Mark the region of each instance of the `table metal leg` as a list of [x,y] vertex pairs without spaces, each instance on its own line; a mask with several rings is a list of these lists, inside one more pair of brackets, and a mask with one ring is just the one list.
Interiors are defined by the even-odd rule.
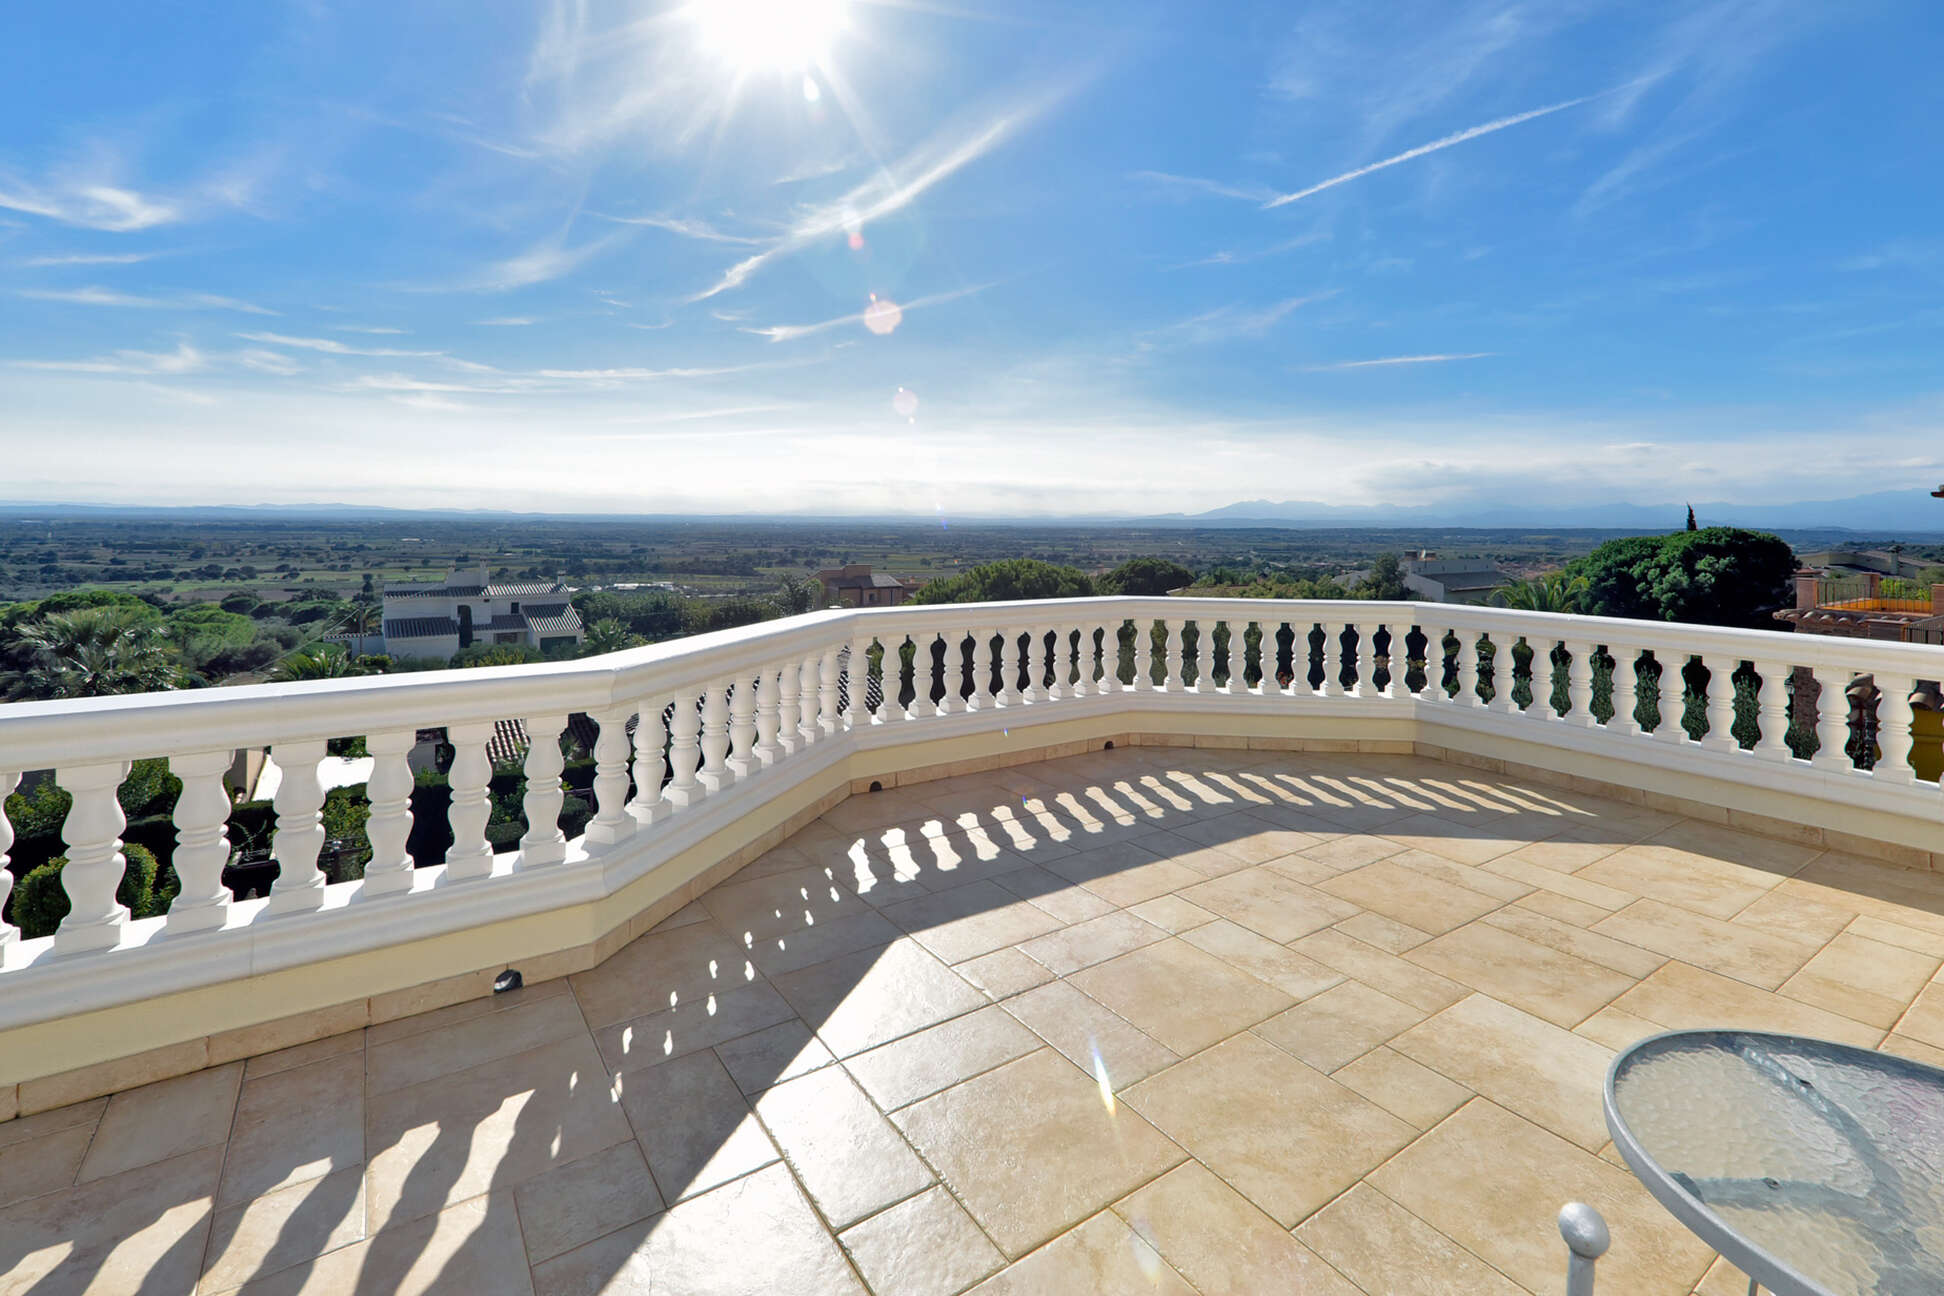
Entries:
[[1595,1263],[1610,1247],[1610,1235],[1604,1219],[1596,1209],[1584,1203],[1572,1202],[1561,1208],[1558,1218],[1558,1227],[1569,1249],[1569,1256],[1566,1296],[1594,1296]]

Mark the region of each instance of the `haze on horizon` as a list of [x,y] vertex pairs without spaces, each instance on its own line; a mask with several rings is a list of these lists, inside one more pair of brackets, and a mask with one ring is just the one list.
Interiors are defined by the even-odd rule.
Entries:
[[1939,133],[1944,26],[1921,0],[1834,7],[1805,0],[1718,0],[1654,13],[1615,3],[1240,4],[1221,12],[1175,0],[941,6],[886,0],[557,1],[500,25],[468,6],[278,3],[128,8],[109,24],[70,6],[15,6],[0,23],[0,496],[152,504],[299,502],[594,512],[1177,513],[1263,498],[1477,510],[1502,504],[1825,499],[1944,481]]

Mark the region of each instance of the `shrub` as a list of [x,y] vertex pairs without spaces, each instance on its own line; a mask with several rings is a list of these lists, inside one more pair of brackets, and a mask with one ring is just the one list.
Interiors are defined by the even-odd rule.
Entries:
[[[61,875],[69,860],[64,856],[58,856],[26,874],[17,885],[10,904],[13,921],[28,938],[52,935],[71,908],[71,903],[61,884]],[[154,855],[143,846],[125,842],[122,853],[127,864],[115,897],[135,917],[149,917],[164,911],[179,887],[158,889],[158,866]]]

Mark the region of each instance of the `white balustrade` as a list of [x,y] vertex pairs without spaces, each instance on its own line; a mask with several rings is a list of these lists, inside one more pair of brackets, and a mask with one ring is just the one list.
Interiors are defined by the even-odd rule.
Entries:
[[631,748],[625,726],[633,711],[632,705],[623,704],[603,709],[592,716],[599,728],[594,749],[595,771],[592,785],[596,812],[585,831],[585,844],[591,853],[607,850],[628,839],[635,831],[635,820],[627,808]]
[[[669,705],[668,699],[659,696],[646,699],[639,703],[633,741],[633,779],[636,789],[627,806],[639,830],[663,819],[673,810],[662,794],[667,770],[665,754],[668,736],[664,715]],[[534,777],[529,765],[529,778]],[[529,810],[530,823],[533,812]]]
[[[561,779],[565,763],[559,740],[567,718],[559,713],[526,716],[522,722],[529,741],[522,768],[526,783],[522,806],[528,826],[520,841],[520,867],[529,868],[561,863],[565,858],[566,838],[558,820],[565,800]],[[659,768],[660,753],[658,747],[654,757]],[[642,769],[638,758],[637,773]]]
[[991,629],[982,627],[973,629],[973,678],[974,691],[970,701],[971,710],[982,712],[991,710],[996,700],[991,690],[992,676],[993,641],[997,633]]
[[[1483,704],[1478,692],[1479,682],[1479,634],[1471,631],[1462,631],[1458,633],[1457,652],[1457,676],[1459,691],[1455,699],[1459,705],[1469,708],[1480,708]],[[1537,672],[1535,663],[1535,693],[1537,690]]]
[[1733,734],[1735,715],[1735,689],[1732,676],[1741,663],[1731,658],[1711,653],[1703,661],[1708,673],[1708,681],[1705,710],[1708,729],[1703,741],[1707,749],[1718,752],[1736,751],[1739,745]]
[[1760,735],[1755,750],[1761,759],[1785,763],[1794,759],[1788,740],[1790,724],[1788,707],[1793,684],[1792,673],[1788,667],[1772,659],[1755,661],[1753,665],[1759,680],[1757,699]]
[[777,745],[784,757],[791,756],[808,745],[802,731],[803,725],[801,703],[802,679],[800,662],[787,661],[782,664],[777,673],[778,704],[777,709]]
[[446,852],[444,881],[453,882],[485,877],[492,873],[494,851],[484,835],[491,813],[490,782],[492,770],[486,749],[495,729],[491,723],[448,726],[448,739],[456,752],[448,777],[451,798],[448,817],[454,840]]
[[1409,641],[1412,626],[1409,622],[1393,623],[1389,627],[1390,633],[1387,649],[1386,667],[1389,677],[1387,696],[1395,700],[1407,699],[1415,696],[1410,685],[1410,664]]
[[[749,777],[760,765],[753,753],[757,730],[755,722],[756,690],[754,683],[747,675],[733,681],[730,704],[728,771],[732,782]],[[860,668],[854,683],[854,712],[859,715],[865,715],[863,672]],[[852,659],[861,665],[866,660],[862,651],[858,651]]]
[[942,650],[940,657],[941,695],[938,701],[938,714],[943,715],[959,714],[967,710],[966,700],[963,694],[964,680],[964,637],[957,633],[941,635]]
[[1183,635],[1186,623],[1184,619],[1170,618],[1165,621],[1165,644],[1164,677],[1161,687],[1165,691],[1179,692],[1185,689],[1184,668]]
[[1676,746],[1687,746],[1691,741],[1686,729],[1687,694],[1686,677],[1687,655],[1657,652],[1654,657],[1660,669],[1656,683],[1659,722],[1652,735],[1656,741]]
[[1133,689],[1139,692],[1152,692],[1155,688],[1153,677],[1153,641],[1154,619],[1146,617],[1136,617],[1134,621],[1134,672]]
[[[107,949],[119,945],[130,911],[115,898],[126,866],[119,834],[127,824],[115,792],[131,770],[127,762],[56,769],[56,782],[73,796],[62,830],[67,862],[59,876],[71,909],[61,920],[54,938],[54,950],[61,955]],[[316,845],[309,852],[314,861]]]
[[902,653],[903,639],[881,639],[881,692],[878,718],[881,722],[890,723],[907,719],[907,711],[902,701],[903,677]]
[[806,747],[815,742],[823,733],[820,719],[821,673],[821,652],[804,658],[798,665],[799,691],[798,732],[800,744]]
[[[785,753],[780,743],[780,713],[782,705],[778,669],[766,665],[760,672],[755,691],[756,701],[754,758],[763,769],[775,765]],[[656,754],[658,776],[655,784],[657,798],[659,794],[660,751],[658,746]]]
[[268,909],[272,914],[299,913],[317,909],[323,902],[326,880],[317,863],[326,836],[320,816],[325,794],[318,769],[328,750],[325,741],[317,741],[272,744],[271,757],[281,772],[281,781],[272,800],[276,815],[275,858],[281,870],[271,889]]
[[1022,663],[1025,672],[1021,698],[1022,703],[1030,705],[1045,701],[1045,627],[1033,625],[1027,628],[1022,651]]
[[914,685],[917,695],[914,699],[914,708],[921,717],[937,717],[948,713],[942,695],[943,686],[940,677],[944,673],[940,657],[941,635],[927,634],[919,638],[914,665]]
[[1636,649],[1626,644],[1610,642],[1607,646],[1608,655],[1613,659],[1611,682],[1611,700],[1613,711],[1607,727],[1614,733],[1624,735],[1638,735],[1643,732],[1637,716],[1638,697],[1637,692],[1638,682],[1636,664],[1638,653]]
[[1905,785],[1915,782],[1915,771],[1910,762],[1914,713],[1910,700],[1913,681],[1907,678],[1879,673],[1874,677],[1877,690],[1877,745],[1880,750],[1872,773],[1877,782]]
[[[1281,695],[1283,690],[1278,671],[1279,648],[1277,641],[1281,623],[1264,620],[1257,623],[1259,630],[1258,656],[1259,676],[1258,691],[1263,698],[1271,698]],[[1305,636],[1298,636],[1298,640],[1292,644],[1292,661],[1299,657],[1307,662],[1307,645]]]
[[[21,781],[21,773],[0,770],[0,915],[4,915],[13,885],[13,874],[9,871],[10,853],[16,835],[6,812],[6,801]],[[4,960],[4,952],[7,945],[18,937],[19,933],[16,926],[0,917],[0,960]]]
[[[715,795],[733,780],[726,765],[729,748],[727,686],[724,680],[710,682],[704,693],[699,744],[701,761],[697,777],[706,794]],[[832,715],[839,716],[836,703],[837,692],[832,690]],[[841,727],[841,717],[836,722]]]
[[[699,803],[706,793],[697,775],[701,760],[700,739],[701,722],[698,700],[692,692],[682,692],[674,698],[670,724],[669,762],[671,773],[665,794],[673,809],[684,809]],[[805,733],[820,733],[808,716],[806,703]]]
[[1813,759],[1814,766],[1825,771],[1847,774],[1853,770],[1854,764],[1846,749],[1849,738],[1850,703],[1846,693],[1853,674],[1840,668],[1818,668],[1813,673],[1820,690],[1817,702],[1817,719],[1815,727],[1818,747]]
[[850,640],[845,687],[847,724],[852,727],[868,725],[872,719],[868,699],[869,656],[870,638],[861,632]]
[[1592,711],[1595,644],[1582,640],[1575,640],[1568,644],[1568,710],[1565,719],[1572,727],[1593,728],[1598,724]]
[[366,866],[361,898],[370,898],[411,890],[415,865],[407,850],[412,821],[411,796],[416,783],[407,759],[418,738],[413,728],[367,734],[366,747],[373,759],[373,770],[365,788],[369,804],[366,835],[372,855]]
[[821,734],[826,736],[835,735],[843,728],[840,708],[841,680],[840,649],[834,645],[824,649],[819,668],[818,705],[818,727]]
[[1379,626],[1373,622],[1363,622],[1356,625],[1357,641],[1355,652],[1355,665],[1356,673],[1355,696],[1362,698],[1372,698],[1380,695],[1375,683],[1377,665],[1376,637]]
[[[231,896],[221,877],[231,851],[225,830],[232,803],[223,779],[233,763],[233,752],[222,750],[171,757],[170,772],[179,778],[182,786],[173,815],[177,839],[172,861],[181,889],[170,905],[165,926],[172,933],[222,928],[227,919]],[[0,775],[0,801],[5,797],[6,779]],[[4,869],[5,847],[0,843],[0,869]]]

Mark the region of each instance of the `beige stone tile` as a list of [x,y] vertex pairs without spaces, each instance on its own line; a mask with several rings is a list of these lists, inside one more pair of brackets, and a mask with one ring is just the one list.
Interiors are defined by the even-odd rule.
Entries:
[[1299,1226],[1294,1235],[1369,1293],[1411,1293],[1415,1296],[1525,1296],[1524,1290],[1489,1265],[1376,1189],[1360,1183]]
[[596,1028],[668,1008],[671,1003],[748,984],[756,975],[746,946],[710,924],[693,924],[672,930],[650,932],[627,945],[601,965],[568,978],[588,1024]]
[[916,898],[886,907],[882,912],[918,942],[946,963],[956,963],[1032,939],[1060,927],[1059,919],[988,880],[981,880],[945,892]]
[[934,1187],[847,1229],[839,1238],[863,1278],[877,1296],[953,1296],[1003,1266],[1005,1258],[943,1187]]
[[1393,954],[1400,954],[1430,939],[1432,934],[1373,912],[1366,912],[1357,914],[1334,925],[1336,930]]
[[627,1141],[538,1175],[516,1188],[515,1196],[528,1262],[535,1265],[609,1232],[660,1212],[664,1204],[637,1143]]
[[1258,1025],[1255,1032],[1322,1072],[1332,1072],[1422,1020],[1425,1012],[1356,981],[1345,981]]
[[864,1290],[785,1169],[780,1163],[678,1204],[664,1214],[626,1226],[533,1268],[533,1289],[537,1296],[654,1296],[678,1292],[686,1296],[745,1296],[773,1292],[802,1296],[864,1296]]
[[845,1065],[878,1105],[888,1110],[901,1107],[1043,1046],[1038,1036],[997,1005],[959,1017],[849,1058]]
[[1317,834],[1283,827],[1257,815],[1253,810],[1234,813],[1170,828],[1176,835],[1196,844],[1223,853],[1246,865],[1259,864],[1316,846],[1324,839]]
[[1557,1291],[1564,1268],[1564,1251],[1554,1222],[1561,1203],[1587,1201],[1603,1214],[1612,1233],[1613,1247],[1600,1264],[1599,1283],[1617,1292],[1686,1292],[1703,1274],[1712,1253],[1651,1198],[1628,1172],[1482,1098],[1476,1099],[1369,1176],[1370,1185],[1532,1292]]
[[1630,892],[1602,885],[1567,871],[1551,868],[1524,858],[1522,851],[1493,860],[1482,866],[1482,870],[1535,888],[1533,893],[1523,898],[1522,903],[1536,903],[1542,895],[1607,912],[1621,908],[1638,897]]
[[868,910],[855,893],[835,880],[836,868],[814,867],[748,881],[736,880],[713,888],[699,898],[722,931],[740,940],[746,936],[760,940]]
[[[1616,1000],[1613,1006],[1668,1029],[1698,1029],[1718,1027],[1728,1021],[1740,1028],[1827,1038],[1864,1047],[1874,1047],[1885,1033],[1828,1011],[1675,960],[1668,963]],[[1899,1028],[1909,1034],[1908,1019]]]
[[1944,983],[1934,979],[1921,990],[1906,1011],[1894,1025],[1896,1033],[1938,1047],[1944,1047]]
[[1320,890],[1425,932],[1440,934],[1493,911],[1504,901],[1456,886],[1388,859],[1337,876],[1319,884]]
[[35,1079],[20,1081],[16,1106],[22,1116],[32,1115],[117,1093],[160,1080],[195,1072],[205,1065],[207,1054],[206,1037]]
[[1085,888],[1091,893],[1119,907],[1128,907],[1207,880],[1201,875],[1148,849],[1140,839],[1129,839],[1046,862],[1046,869]]
[[712,1052],[702,1051],[651,1065],[629,1066],[615,1077],[620,1099],[663,1201],[672,1202],[698,1194],[774,1161],[779,1154],[739,1088]]
[[1554,891],[1540,889],[1513,903],[1508,909],[1522,909],[1582,928],[1589,928],[1612,911],[1565,896]]
[[1116,1204],[1115,1212],[1168,1263],[1202,1293],[1302,1292],[1322,1296],[1359,1296],[1356,1288],[1306,1247],[1198,1162],[1190,1160]]
[[1342,974],[1291,949],[1225,920],[1219,920],[1184,933],[1183,940],[1219,958],[1249,975],[1299,999],[1315,995],[1342,981]]
[[715,1045],[715,1053],[744,1094],[753,1094],[773,1084],[813,1071],[834,1061],[829,1051],[800,1020],[791,1020]]
[[361,1052],[340,1055],[259,1078],[245,1080],[239,1096],[217,1199],[218,1208],[229,1208],[270,1191],[357,1166],[365,1160],[365,1059]]
[[1113,905],[1081,887],[1043,868],[1032,867],[1012,871],[995,877],[993,881],[1011,893],[1042,909],[1061,923],[1079,923],[1116,912]]
[[[1792,874],[1824,852],[1821,845],[1782,841],[1777,838],[1722,825],[1690,819],[1672,825],[1642,840],[1641,846],[1678,860],[1697,859],[1725,862],[1778,879]],[[1803,828],[1807,825],[1789,824],[1789,828]],[[1770,820],[1776,826],[1786,826]]]
[[241,1063],[230,1064],[117,1093],[110,1099],[79,1172],[78,1182],[86,1183],[224,1142],[229,1136],[243,1067]]
[[376,1095],[467,1069],[492,1060],[586,1033],[586,1026],[572,995],[557,995],[529,1000],[514,1007],[368,1047],[369,1090]]
[[1440,974],[1569,1029],[1633,985],[1634,978],[1485,923],[1475,923],[1444,935],[1409,952],[1406,958]]
[[1944,934],[1909,926],[1873,915],[1857,916],[1848,926],[1848,933],[1944,959]]
[[[1636,979],[1646,976],[1666,961],[1667,956],[1545,914],[1524,908],[1521,901],[1489,915],[1481,921],[1530,941]],[[1596,922],[1606,916],[1602,912]]]
[[[738,872],[738,877],[756,878],[807,866],[813,862],[791,848],[780,846],[754,861]],[[652,927],[651,932],[663,932],[709,920],[709,911],[697,901],[690,901]]]
[[1781,986],[1780,993],[1886,1030],[1893,1026],[1939,968],[1939,958],[1851,933],[1837,935]]
[[1182,1151],[1126,1106],[1106,1103],[1096,1080],[1050,1049],[1040,1050],[903,1109],[892,1118],[938,1171],[949,1188],[1008,1256],[1022,1255],[1182,1160]]
[[599,1029],[593,1036],[610,1070],[620,1069],[630,1059],[652,1062],[680,1056],[749,1034],[791,1019],[792,1007],[768,983],[758,982],[717,992],[704,992],[689,996],[671,1008]]
[[1919,1061],[1931,1066],[1944,1067],[1944,1049],[1892,1032],[1877,1046],[1880,1050]]
[[632,1134],[594,1047],[584,1038],[559,1042],[411,1088],[369,1098],[366,1105],[367,1207],[370,1233],[431,1214],[493,1188],[511,1187],[549,1169],[627,1139]]
[[1170,1049],[1185,1056],[1263,1020],[1291,1004],[1292,997],[1179,938],[1170,938],[1076,973],[1068,979],[1071,984]]
[[1655,900],[1643,899],[1595,924],[1594,931],[1773,991],[1808,961],[1816,947],[1750,927],[1727,922]]
[[1460,888],[1504,902],[1517,900],[1531,893],[1536,887],[1511,876],[1485,867],[1459,862],[1427,851],[1408,850],[1385,861]]
[[1041,964],[1015,949],[1007,948],[956,965],[954,971],[996,1002],[1052,980],[1054,975]]
[[69,1125],[34,1138],[0,1145],[0,1207],[72,1186],[94,1134],[93,1122]]
[[1394,1038],[1391,1048],[1593,1152],[1608,1139],[1602,1111],[1604,1078],[1613,1053],[1603,1045],[1485,996],[1474,995]]
[[1378,1047],[1332,1072],[1331,1078],[1421,1130],[1432,1127],[1473,1095],[1471,1091],[1455,1081],[1408,1058],[1387,1045]]
[[[373,1024],[366,1032],[367,1048],[388,1044],[414,1034],[453,1026],[479,1017],[520,1008],[542,999],[571,994],[570,983],[564,978],[530,984],[517,991],[495,994],[490,990],[496,972],[484,969],[474,972],[373,998]],[[378,1009],[381,1000],[387,1000],[383,1017]],[[431,1007],[412,1006],[422,1001]]]
[[1812,861],[1779,886],[1784,892],[1939,935],[1944,935],[1944,874],[1916,872],[1864,858],[1831,852]]
[[747,959],[764,977],[774,977],[864,949],[882,947],[900,938],[905,933],[879,912],[867,911],[761,939],[750,938]]
[[0,1261],[5,1261],[4,1290],[10,1293],[59,1293],[186,1292],[195,1290],[209,1226],[222,1149],[211,1147],[112,1176],[28,1199],[0,1211]]
[[1616,1053],[1645,1037],[1661,1033],[1665,1027],[1610,1004],[1576,1026],[1575,1033],[1595,1041]]
[[19,1086],[15,1082],[0,1086],[0,1123],[11,1121],[18,1113]]
[[1356,914],[1359,906],[1306,885],[1273,868],[1263,865],[1184,889],[1183,897],[1207,910],[1284,944]]
[[1048,1293],[1088,1293],[1092,1296],[1193,1296],[1193,1289],[1142,1239],[1112,1212],[1102,1212],[972,1289],[970,1296],[1044,1296]]
[[248,1058],[244,1074],[245,1082],[350,1053],[362,1053],[365,1046],[365,1031],[361,1029],[331,1036]]
[[1818,949],[1851,924],[1855,916],[1855,910],[1827,904],[1791,891],[1785,883],[1765,895],[1734,916],[1735,925],[1752,927]]
[[355,1164],[322,1177],[273,1190],[217,1212],[211,1228],[201,1289],[218,1293],[316,1259],[366,1237],[363,1166]]
[[1244,1033],[1126,1090],[1126,1102],[1287,1229],[1315,1210],[1415,1137],[1416,1129],[1261,1038]]
[[1057,975],[1066,975],[1168,937],[1168,932],[1124,911],[1112,911],[1100,917],[1023,942],[1018,948]]
[[1557,873],[1571,874],[1614,853],[1628,843],[1616,840],[1592,840],[1576,837],[1557,837],[1529,843],[1490,862],[1487,866],[1511,876],[1523,877],[1524,869],[1516,866],[1538,868]]
[[831,1067],[774,1087],[757,1096],[755,1108],[815,1205],[833,1229],[840,1229],[932,1185],[935,1177],[841,1067]]
[[1717,1255],[1696,1287],[1693,1296],[1747,1296],[1750,1281],[1747,1276]]
[[512,1193],[498,1192],[465,1201],[437,1214],[330,1252],[313,1265],[293,1267],[250,1287],[251,1296],[261,1292],[277,1296],[320,1296],[351,1291],[383,1292],[406,1296],[458,1291],[474,1296],[528,1296],[530,1289]]
[[1543,831],[1539,826],[1521,823],[1518,816],[1483,813],[1473,816],[1452,812],[1446,815],[1420,814],[1387,823],[1383,828],[1384,835],[1410,848],[1432,853],[1463,864],[1478,865],[1528,845],[1531,839],[1529,829]]
[[68,1106],[46,1110],[30,1115],[22,1115],[0,1124],[0,1150],[18,1143],[40,1138],[79,1125],[85,1125],[91,1132],[97,1124],[109,1100],[103,1097]]
[[1001,1006],[1076,1065],[1091,1074],[1104,1075],[1111,1089],[1119,1090],[1158,1071],[1178,1060],[1175,1053],[1064,981],[1056,981],[1006,1000]]
[[1424,1012],[1435,1012],[1456,1002],[1470,992],[1466,986],[1337,931],[1327,929],[1291,943],[1291,948]]
[[840,1058],[987,1005],[988,999],[927,951],[906,939],[880,950],[851,954],[777,979],[775,988]]
[[1178,896],[1166,895],[1129,907],[1128,912],[1172,934],[1179,934],[1217,919],[1216,915]]
[[1585,880],[1725,921],[1764,896],[1780,879],[1775,875],[1729,861],[1683,851],[1658,849],[1643,845],[1629,847],[1592,864],[1573,875]]
[[1352,833],[1329,840],[1325,840],[1298,853],[1305,859],[1336,872],[1359,868],[1407,849],[1403,843],[1369,833]]

